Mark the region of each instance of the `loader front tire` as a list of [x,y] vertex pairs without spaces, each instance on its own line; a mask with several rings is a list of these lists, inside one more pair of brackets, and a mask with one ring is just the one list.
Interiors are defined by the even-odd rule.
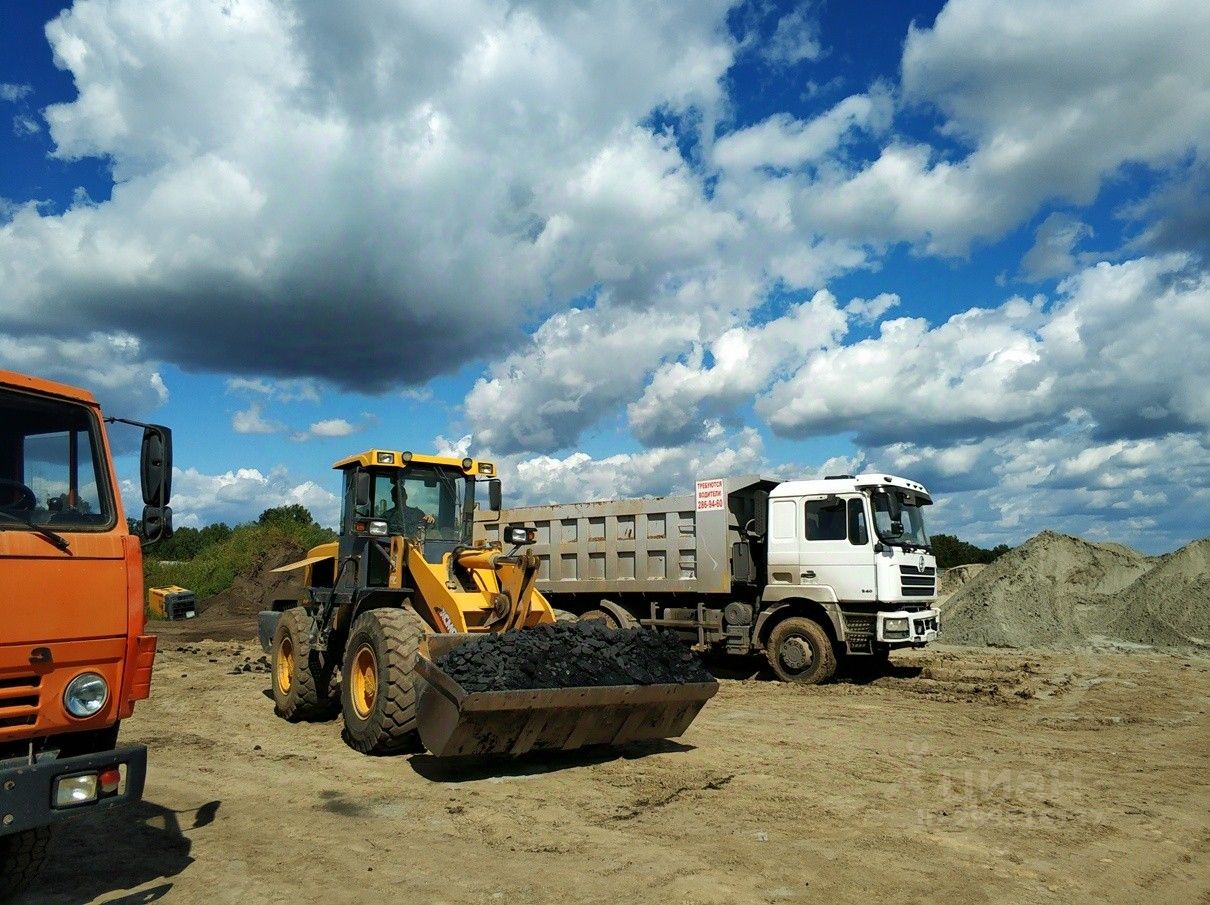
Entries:
[[552,607],[552,611],[555,617],[557,623],[569,623],[579,621],[577,616],[572,612]]
[[0,902],[20,891],[37,876],[47,858],[51,830],[49,826],[43,826],[0,837]]
[[824,628],[812,619],[801,617],[789,617],[778,623],[773,629],[769,637],[766,648],[767,657],[774,673],[782,681],[805,685],[821,684],[832,678],[837,668],[837,657],[830,638]]
[[327,657],[311,649],[310,638],[314,619],[304,607],[295,607],[281,614],[274,635],[271,670],[272,676],[272,690],[276,714],[292,722],[318,720],[333,716],[335,712],[335,698],[331,689],[334,666]]
[[355,620],[346,645],[342,672],[341,695],[345,740],[352,748],[365,754],[382,755],[421,750],[417,729],[415,669],[419,646],[424,636],[424,623],[416,613],[406,608],[379,608],[366,611]]

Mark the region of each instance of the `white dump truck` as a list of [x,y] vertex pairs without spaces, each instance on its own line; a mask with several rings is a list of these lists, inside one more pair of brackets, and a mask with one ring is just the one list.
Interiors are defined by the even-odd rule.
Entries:
[[752,475],[698,480],[693,495],[514,508],[476,513],[476,536],[491,541],[500,540],[502,526],[532,526],[537,539],[531,550],[539,559],[538,588],[556,607],[623,627],[641,624],[674,630],[700,650],[744,654],[764,652],[778,678],[808,685],[829,680],[843,657],[885,658],[893,648],[922,645],[937,638],[936,569],[922,511],[932,501],[925,487],[911,480],[879,473],[780,482]]

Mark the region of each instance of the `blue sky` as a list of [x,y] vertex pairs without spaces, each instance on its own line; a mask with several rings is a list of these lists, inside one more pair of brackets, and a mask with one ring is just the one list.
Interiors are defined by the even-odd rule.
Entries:
[[569,500],[684,490],[696,478],[738,471],[797,477],[868,467],[922,479],[937,497],[933,526],[987,544],[1017,542],[1046,527],[1163,551],[1210,532],[1210,294],[1207,148],[1210,144],[1210,11],[1200,2],[1046,3],[771,3],[522,3],[359,0],[336,7],[318,0],[81,0],[13,5],[0,27],[0,365],[90,386],[114,414],[156,419],[175,427],[179,522],[250,519],[269,504],[299,501],[332,518],[335,458],[370,445],[469,451],[499,460],[513,501]]

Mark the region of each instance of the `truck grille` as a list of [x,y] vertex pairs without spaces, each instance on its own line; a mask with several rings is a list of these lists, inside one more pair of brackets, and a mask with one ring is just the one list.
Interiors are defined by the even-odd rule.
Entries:
[[923,571],[914,566],[900,565],[901,584],[903,596],[931,596],[935,595],[936,578],[934,566],[925,567]]
[[37,675],[0,677],[0,739],[21,734],[36,723],[39,703],[41,678]]

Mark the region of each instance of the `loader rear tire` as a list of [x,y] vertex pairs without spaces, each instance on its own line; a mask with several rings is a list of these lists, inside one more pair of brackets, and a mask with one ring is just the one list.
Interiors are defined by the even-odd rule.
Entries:
[[50,826],[43,826],[0,837],[0,902],[20,891],[37,876],[46,860],[51,834]]
[[419,646],[425,634],[425,623],[415,612],[406,608],[379,608],[366,611],[355,620],[346,645],[342,672],[341,695],[345,742],[364,754],[382,755],[421,750],[416,719],[417,692],[415,670]]
[[276,714],[291,722],[321,720],[335,715],[336,700],[332,690],[334,664],[320,652],[311,650],[310,637],[314,619],[304,607],[297,607],[281,613],[274,635],[271,666],[272,690]]
[[829,680],[835,674],[837,667],[837,656],[831,640],[824,628],[812,619],[801,617],[790,617],[777,624],[773,629],[767,642],[766,653],[774,673],[783,681],[806,685],[820,684]]

